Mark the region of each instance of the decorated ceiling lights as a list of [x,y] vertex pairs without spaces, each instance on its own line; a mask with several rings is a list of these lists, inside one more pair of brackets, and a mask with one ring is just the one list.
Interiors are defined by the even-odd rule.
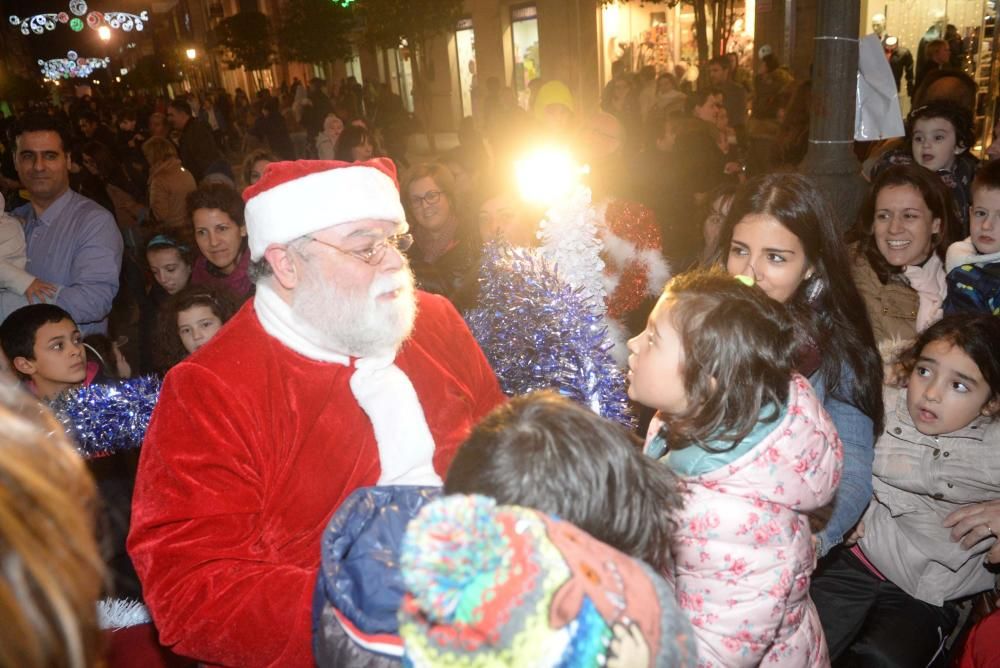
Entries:
[[144,10],[138,14],[123,12],[107,12],[89,11],[85,0],[69,0],[69,12],[44,13],[22,18],[16,15],[11,15],[8,20],[12,26],[18,27],[24,35],[34,34],[39,35],[55,30],[59,24],[68,24],[73,31],[78,32],[83,29],[84,21],[81,17],[85,17],[87,26],[95,30],[102,25],[106,25],[113,29],[129,32],[133,30],[142,31],[149,20],[148,12]]
[[58,79],[81,78],[89,77],[96,69],[105,68],[110,64],[110,58],[80,58],[75,51],[69,51],[66,58],[62,58],[37,61],[45,78],[54,80]]

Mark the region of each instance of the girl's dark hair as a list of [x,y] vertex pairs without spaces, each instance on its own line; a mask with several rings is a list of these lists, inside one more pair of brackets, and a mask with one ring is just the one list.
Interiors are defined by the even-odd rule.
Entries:
[[[774,218],[798,238],[813,269],[813,276],[802,283],[786,304],[796,321],[817,346],[822,356],[819,369],[826,391],[832,396],[854,406],[873,421],[874,436],[881,435],[884,413],[882,394],[883,367],[864,302],[852,278],[847,251],[826,201],[814,183],[805,176],[778,173],[756,178],[748,182],[735,196],[720,233],[719,246],[720,264],[724,265],[731,246],[734,227],[747,215],[765,214]],[[842,383],[845,371],[853,377],[853,383]]]
[[917,189],[931,213],[932,218],[941,220],[941,231],[932,237],[932,250],[943,262],[949,245],[961,237],[960,222],[949,189],[938,176],[925,168],[915,165],[893,165],[876,177],[863,204],[856,224],[848,233],[848,240],[857,243],[858,250],[867,260],[883,285],[887,283],[892,275],[903,273],[903,268],[890,265],[878,250],[873,230],[878,194],[887,187],[911,186]]
[[1000,318],[986,313],[960,313],[945,317],[924,330],[913,345],[906,349],[899,357],[902,379],[908,378],[916,365],[925,347],[936,341],[945,341],[959,348],[969,356],[979,369],[991,391],[988,401],[996,401],[1000,396],[1000,355],[997,351],[997,343],[1000,339]]
[[224,325],[239,310],[240,301],[232,292],[220,287],[196,286],[190,285],[169,298],[160,310],[158,319],[157,344],[158,358],[155,362],[158,370],[166,371],[189,355],[178,334],[177,317],[179,313],[195,306],[207,306]]
[[[699,270],[677,276],[668,283],[663,297],[670,308],[670,320],[680,339],[683,352],[683,382],[688,408],[679,414],[665,416],[671,447],[695,445],[709,451],[728,451],[740,443],[760,421],[762,412],[769,406],[774,408],[764,421],[776,420],[787,400],[798,341],[793,323],[786,309],[757,288],[749,286],[720,270]],[[710,441],[729,442],[729,447],[717,448],[709,445]]]
[[215,209],[226,213],[232,221],[240,227],[245,227],[245,221],[244,212],[245,206],[242,198],[235,188],[221,183],[211,183],[201,185],[187,196],[186,203],[187,218],[189,225],[193,225],[193,213],[200,209]]
[[494,498],[499,504],[520,505],[556,515],[624,553],[643,560],[660,572],[669,571],[669,547],[674,527],[670,513],[682,505],[673,475],[664,467],[641,453],[641,444],[631,432],[552,391],[540,391],[515,398],[495,409],[476,426],[451,463],[444,488],[445,494],[480,494]]
[[354,125],[346,125],[338,140],[335,149],[335,159],[341,161],[350,162],[354,162],[353,149],[358,146],[364,144],[366,140],[374,146],[374,142],[368,130]]
[[954,127],[957,145],[964,146],[966,153],[975,143],[974,126],[972,114],[970,110],[950,100],[933,100],[925,105],[914,108],[909,114],[906,120],[906,134],[905,139],[908,145],[912,142],[915,123],[919,120],[924,119],[941,118],[946,120]]
[[117,363],[117,359],[114,348],[115,344],[108,336],[101,334],[93,334],[83,338],[83,343],[87,350],[87,356],[89,360],[97,362],[104,375],[113,379],[120,379],[123,377]]
[[173,249],[177,251],[182,261],[189,265],[193,265],[193,254],[191,248],[168,235],[162,234],[158,234],[148,241],[146,247],[146,252]]

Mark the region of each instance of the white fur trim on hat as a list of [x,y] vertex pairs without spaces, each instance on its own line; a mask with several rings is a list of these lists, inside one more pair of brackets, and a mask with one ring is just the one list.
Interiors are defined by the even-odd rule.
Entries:
[[246,203],[245,216],[252,260],[259,260],[270,245],[276,243],[287,243],[297,238],[341,224],[370,219],[406,224],[405,214],[396,185],[390,176],[374,167],[358,165],[341,167],[313,173],[277,185],[253,196]]

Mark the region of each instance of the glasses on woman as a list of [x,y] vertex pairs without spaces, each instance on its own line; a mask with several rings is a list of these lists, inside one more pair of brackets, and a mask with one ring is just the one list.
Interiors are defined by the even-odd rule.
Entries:
[[401,252],[405,252],[412,246],[413,238],[411,234],[400,234],[387,237],[375,243],[370,248],[359,250],[347,250],[310,236],[305,237],[310,240],[362,261],[373,266],[377,265],[381,262],[390,246]]
[[441,191],[433,190],[428,192],[421,196],[411,196],[411,202],[414,207],[418,207],[422,205],[433,205],[437,204],[440,198],[443,193]]

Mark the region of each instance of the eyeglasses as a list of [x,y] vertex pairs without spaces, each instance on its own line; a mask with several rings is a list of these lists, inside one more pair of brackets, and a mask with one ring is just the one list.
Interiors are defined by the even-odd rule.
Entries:
[[353,251],[346,250],[329,243],[310,236],[305,236],[309,240],[318,243],[373,266],[378,265],[384,257],[387,250],[390,246],[401,252],[408,250],[413,245],[413,238],[411,234],[400,234],[385,238],[365,250]]
[[423,196],[411,196],[411,202],[414,207],[417,207],[421,205],[433,205],[437,204],[440,198],[443,193],[440,191],[429,191]]

